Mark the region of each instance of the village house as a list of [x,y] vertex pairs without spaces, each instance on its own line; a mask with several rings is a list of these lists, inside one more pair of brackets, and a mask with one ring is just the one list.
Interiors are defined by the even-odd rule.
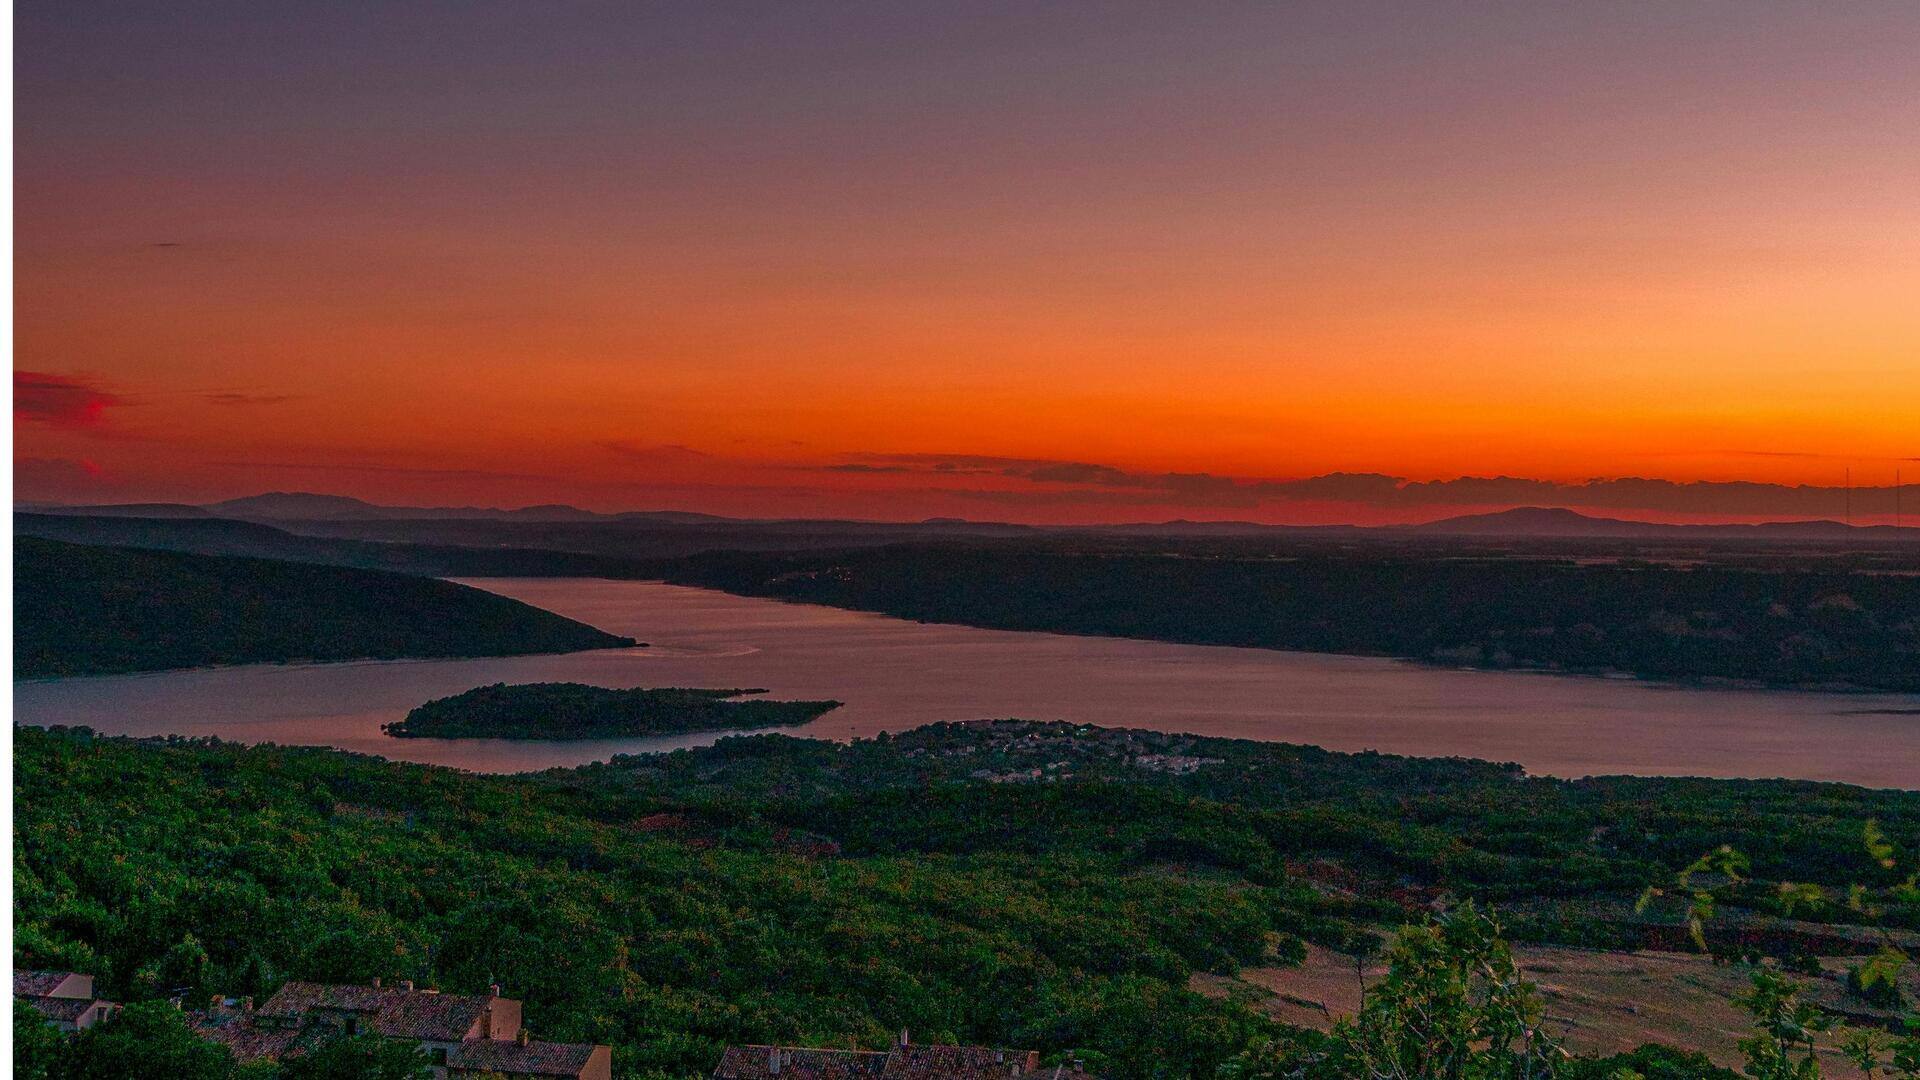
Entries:
[[95,998],[93,991],[94,976],[74,972],[30,971],[15,969],[14,974],[14,996],[29,1003],[60,1030],[69,1032],[82,1030],[110,1017],[122,1008],[117,1003]]
[[344,1035],[369,1034],[417,1043],[430,1059],[436,1079],[493,1076],[611,1080],[611,1049],[603,1044],[566,1044],[531,1040],[521,1026],[522,1002],[501,996],[497,985],[482,995],[443,993],[404,982],[384,987],[378,979],[365,986],[290,981],[256,1010],[250,1000],[217,999],[204,1011],[194,1013],[189,1020],[200,1035],[228,1046],[240,1060],[277,1059],[302,1053],[322,1041]]
[[905,1030],[887,1051],[836,1050],[777,1046],[739,1046],[727,1048],[712,1076],[713,1080],[937,1080],[1095,1080],[1077,1064],[1042,1067],[1038,1051],[1001,1049],[986,1047],[912,1044]]

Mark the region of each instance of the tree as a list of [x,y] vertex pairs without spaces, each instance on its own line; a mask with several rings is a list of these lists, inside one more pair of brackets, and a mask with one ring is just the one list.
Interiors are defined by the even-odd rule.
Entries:
[[13,1034],[14,1076],[19,1080],[45,1080],[59,1074],[59,1066],[66,1046],[62,1034],[34,1007],[23,999],[16,998],[14,1004]]
[[129,1005],[115,1017],[89,1027],[75,1036],[67,1056],[68,1067],[63,1074],[73,1080],[142,1080],[163,1076],[171,1080],[231,1080],[235,1071],[234,1061],[226,1047],[203,1039],[194,1033],[179,1010],[163,1002],[146,1002]]
[[1470,904],[1419,926],[1402,930],[1389,952],[1389,972],[1366,996],[1359,1014],[1334,1032],[1355,1072],[1342,1074],[1386,1080],[1420,1077],[1424,1080],[1488,1080],[1551,1076],[1562,1053],[1541,1029],[1542,1006],[1532,985],[1521,979],[1497,924]]
[[1304,1080],[1545,1080],[1554,1076],[1565,1053],[1541,1028],[1542,1005],[1532,985],[1521,979],[1496,922],[1469,904],[1420,925],[1402,929],[1387,952],[1388,974],[1366,990],[1359,1015],[1338,1024],[1325,1040],[1309,1047],[1279,1043],[1260,1044],[1234,1062],[1227,1075],[1248,1080],[1277,1080],[1282,1077]]
[[193,934],[188,933],[156,960],[140,968],[135,974],[135,985],[145,994],[151,996],[181,995],[191,1000],[200,1000],[207,991],[207,979],[212,965],[207,950]]
[[1740,1080],[1739,1074],[1717,1066],[1704,1054],[1694,1051],[1684,1051],[1656,1044],[1646,1044],[1633,1051],[1604,1058],[1575,1060],[1562,1070],[1561,1080]]
[[[1752,974],[1753,989],[1739,1001],[1754,1018],[1755,1032],[1739,1044],[1746,1057],[1746,1074],[1759,1080],[1817,1080],[1823,1075],[1817,1055],[1818,1037],[1832,1032],[1842,1054],[1869,1079],[1879,1075],[1920,1080],[1920,1014],[1909,1012],[1903,1036],[1847,1027],[1798,997],[1804,985],[1765,968]],[[1714,888],[1697,877],[1714,870],[1737,885],[1748,861],[1732,847],[1724,845],[1676,874],[1675,888],[1690,899],[1687,916],[1692,940],[1705,951],[1704,924],[1715,912]],[[1881,997],[1896,1007],[1901,1000],[1896,977],[1914,958],[1889,934],[1878,954],[1848,971],[1848,985],[1856,994]],[[1862,830],[1864,850],[1883,873],[1899,871],[1895,847],[1876,821],[1868,820]],[[1812,885],[1783,883],[1777,889],[1785,910],[1791,913],[1799,906],[1823,906],[1826,893]],[[1879,920],[1884,913],[1871,888],[1856,882],[1848,892],[1847,907],[1871,920]],[[1888,897],[1908,904],[1920,898],[1920,867],[1884,890]],[[1641,909],[1665,891],[1652,886],[1641,896]]]
[[335,1038],[306,1054],[284,1061],[280,1080],[421,1080],[429,1075],[429,1063],[415,1044],[368,1035]]
[[1747,1059],[1747,1074],[1759,1080],[1816,1080],[1821,1074],[1817,1053],[1817,1037],[1832,1029],[1834,1023],[1816,1007],[1799,999],[1800,983],[1769,971],[1759,970],[1752,975],[1752,990],[1740,1002],[1755,1018],[1755,1033],[1739,1043]]

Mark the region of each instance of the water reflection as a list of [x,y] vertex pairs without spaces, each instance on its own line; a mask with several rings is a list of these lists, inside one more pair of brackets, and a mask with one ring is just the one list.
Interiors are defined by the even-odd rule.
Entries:
[[565,579],[491,579],[472,583],[652,643],[651,648],[518,658],[245,668],[19,683],[14,694],[19,722],[84,724],[109,733],[216,735],[235,740],[314,744],[486,771],[514,771],[602,760],[614,754],[703,744],[718,736],[549,743],[490,740],[399,740],[379,731],[419,702],[489,682],[576,681],[612,686],[768,687],[777,697],[842,699],[848,705],[793,732],[841,739],[940,720],[1017,716],[1318,744],[1329,748],[1518,761],[1534,772],[1573,776],[1600,773],[1784,776],[1920,788],[1920,697],[1700,690],[1615,680],[1444,670],[1376,659],[983,630],[936,625],[648,583]]

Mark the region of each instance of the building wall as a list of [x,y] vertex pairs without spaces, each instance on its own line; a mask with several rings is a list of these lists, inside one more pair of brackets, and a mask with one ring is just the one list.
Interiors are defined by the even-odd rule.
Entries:
[[430,1068],[430,1077],[434,1080],[444,1080],[450,1075],[449,1071],[443,1064],[448,1053],[458,1046],[458,1042],[422,1041],[419,1044],[423,1052],[433,1063]]
[[521,1000],[496,997],[492,1001],[487,1017],[487,1030],[483,1036],[500,1041],[513,1041],[518,1035],[522,1025],[522,1004]]

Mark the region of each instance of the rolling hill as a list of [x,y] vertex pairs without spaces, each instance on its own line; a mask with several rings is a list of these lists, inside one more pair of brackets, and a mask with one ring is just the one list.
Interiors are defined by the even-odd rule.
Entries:
[[117,673],[245,663],[517,655],[629,646],[633,641],[483,590],[416,576],[270,560],[77,545],[20,536],[15,545],[15,677]]

